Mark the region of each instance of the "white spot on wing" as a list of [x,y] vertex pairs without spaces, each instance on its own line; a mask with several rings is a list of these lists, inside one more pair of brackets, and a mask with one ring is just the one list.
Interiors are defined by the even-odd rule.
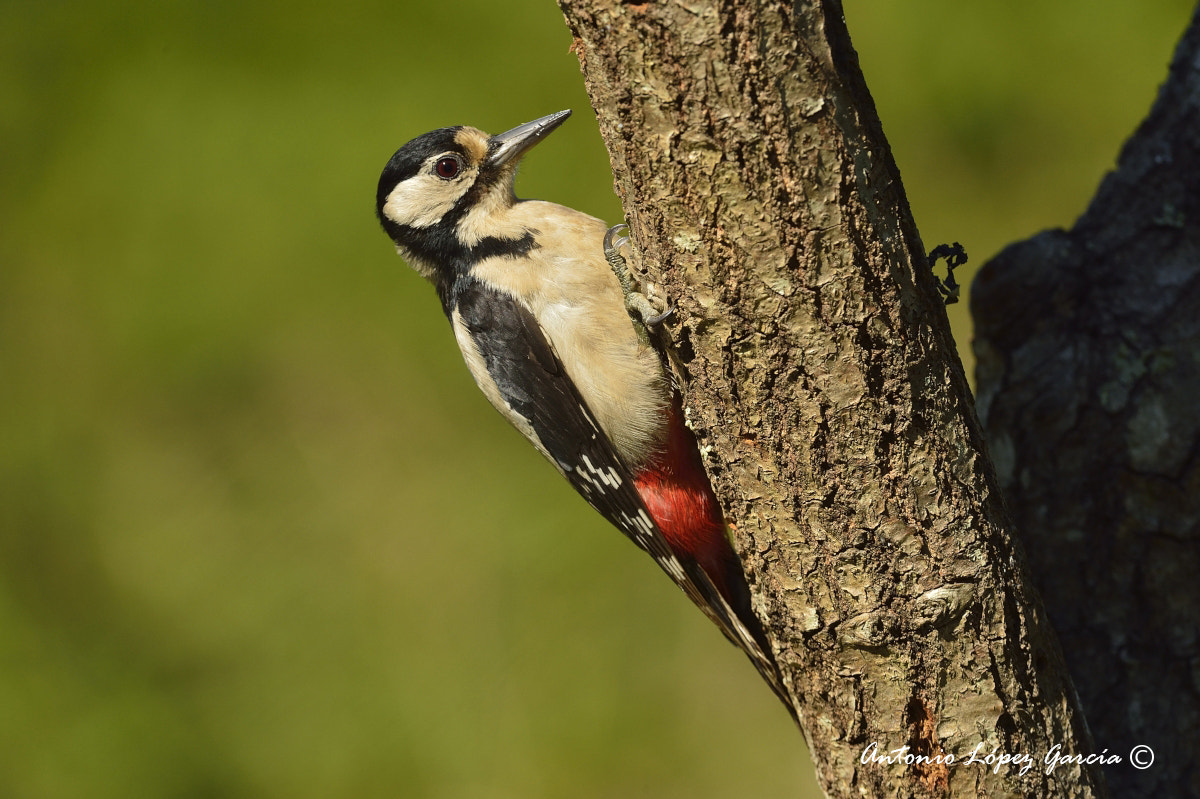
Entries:
[[[649,551],[653,538],[653,531],[644,522],[641,518],[636,517],[632,518],[625,512],[621,512],[620,523],[622,530],[632,537],[636,544],[644,550]],[[639,516],[644,516],[644,512],[639,510]]]
[[581,455],[581,460],[589,474],[579,469],[578,473],[590,482],[594,488],[603,493],[606,485],[616,488],[622,484],[613,467],[606,470],[594,466],[587,455]]
[[584,470],[576,468],[572,470],[583,482],[579,483],[581,490],[590,494],[593,489],[598,489],[602,491],[602,487],[595,485],[593,478]]
[[680,563],[674,556],[669,556],[658,560],[659,564],[678,582],[685,582],[687,579]]

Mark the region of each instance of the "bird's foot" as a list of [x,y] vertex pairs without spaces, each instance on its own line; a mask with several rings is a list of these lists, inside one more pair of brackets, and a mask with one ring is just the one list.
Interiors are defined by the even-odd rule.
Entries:
[[605,235],[603,244],[605,257],[620,284],[624,297],[626,309],[635,322],[646,328],[654,327],[660,325],[674,313],[674,308],[659,308],[644,294],[639,291],[638,281],[631,271],[621,250],[631,239],[622,233],[628,231],[628,226],[623,223],[610,228]]

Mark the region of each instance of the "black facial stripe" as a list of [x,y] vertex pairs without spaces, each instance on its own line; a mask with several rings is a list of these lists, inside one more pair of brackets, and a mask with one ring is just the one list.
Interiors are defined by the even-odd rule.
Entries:
[[527,230],[518,238],[485,237],[472,246],[467,246],[458,239],[455,228],[444,220],[429,228],[415,228],[397,224],[384,218],[383,226],[393,240],[401,244],[415,256],[437,267],[433,279],[444,308],[449,314],[451,294],[459,279],[468,275],[472,266],[486,259],[496,257],[521,258],[540,246],[536,241],[537,230]]
[[529,228],[520,238],[514,238],[486,237],[469,249],[471,265],[488,258],[501,256],[514,258],[523,256],[540,246],[535,237],[540,232]]

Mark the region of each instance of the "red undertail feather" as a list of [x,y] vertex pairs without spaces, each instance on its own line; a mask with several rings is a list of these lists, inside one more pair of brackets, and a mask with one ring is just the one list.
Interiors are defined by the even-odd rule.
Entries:
[[666,449],[634,478],[637,489],[651,516],[676,554],[693,558],[709,577],[713,584],[734,608],[741,606],[744,581],[736,556],[726,536],[724,518],[703,467],[697,445],[691,431],[683,424],[678,399],[672,405]]
[[741,631],[717,619],[726,615],[709,613],[732,641],[743,649],[794,718],[796,714],[762,626],[752,609],[750,591],[740,562],[727,537],[723,514],[705,472],[694,436],[683,423],[680,398],[676,396],[672,406],[665,448],[633,480],[649,513],[678,559],[682,561],[693,560],[704,572],[741,623]]

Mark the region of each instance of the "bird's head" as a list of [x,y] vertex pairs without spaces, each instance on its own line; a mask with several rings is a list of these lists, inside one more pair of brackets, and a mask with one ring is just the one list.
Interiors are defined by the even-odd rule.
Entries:
[[503,213],[515,203],[513,184],[520,157],[568,118],[571,112],[566,109],[493,136],[471,127],[460,126],[437,129],[411,140],[394,154],[382,172],[377,191],[377,214],[382,225],[401,253],[420,274],[435,280],[451,277],[440,272],[464,268],[470,264],[472,251],[494,249],[505,242],[521,240],[529,232],[506,224]]

